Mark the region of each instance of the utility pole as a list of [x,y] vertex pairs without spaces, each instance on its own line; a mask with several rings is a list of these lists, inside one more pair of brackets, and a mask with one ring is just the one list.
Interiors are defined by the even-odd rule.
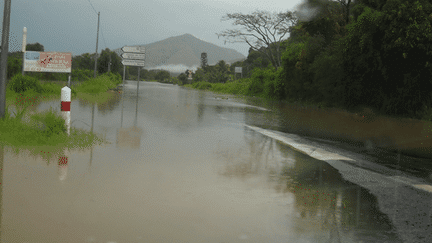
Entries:
[[0,119],[5,117],[6,93],[7,65],[8,51],[10,23],[11,1],[12,0],[4,0],[4,14],[2,34],[2,42],[1,47],[2,49],[0,57]]
[[97,67],[97,63],[98,49],[98,40],[99,28],[100,12],[98,12],[98,20],[97,35],[96,51],[95,56],[95,63],[94,74],[94,78],[96,78]]

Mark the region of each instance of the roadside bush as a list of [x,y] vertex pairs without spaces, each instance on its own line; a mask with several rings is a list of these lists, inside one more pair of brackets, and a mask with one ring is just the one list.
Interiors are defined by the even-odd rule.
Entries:
[[226,84],[218,83],[214,83],[216,84],[213,84],[211,88],[212,88],[212,91],[217,92],[221,92],[225,91],[227,87]]
[[265,75],[263,71],[259,68],[255,68],[252,72],[251,81],[249,88],[249,93],[250,95],[254,95],[261,94],[264,90],[264,81]]
[[44,83],[46,84],[42,84],[42,88],[43,86],[44,93],[51,94],[60,94],[61,92],[62,87],[59,86],[59,85],[51,83]]
[[180,73],[182,74],[178,75],[177,79],[180,81],[183,85],[187,83],[187,77],[185,73]]
[[22,52],[16,52],[12,54],[10,54],[8,55],[7,62],[7,79],[10,79],[17,74],[20,74],[22,69]]
[[31,89],[38,93],[42,93],[43,92],[43,88],[39,81],[36,78],[28,76],[24,76],[20,73],[12,77],[8,84],[10,89],[17,93],[21,93]]
[[40,114],[38,114],[32,115],[30,119],[37,125],[33,125],[41,130],[39,131],[47,137],[51,137],[51,136],[66,132],[66,128],[65,121],[61,116],[55,112],[54,112],[52,108],[49,108],[51,109]]
[[197,82],[192,84],[192,87],[198,89],[203,90],[210,89],[212,88],[212,84],[208,82],[202,81],[201,82]]
[[108,72],[110,73],[106,73],[100,76],[108,78],[111,82],[115,84],[116,86],[122,83],[122,78],[120,74],[116,73]]
[[72,88],[74,89],[71,90],[75,90],[75,94],[77,92],[89,93],[94,94],[107,91],[108,90],[116,87],[117,85],[113,82],[106,75],[102,75],[94,79],[95,78],[90,79],[87,81],[82,83],[78,86]]
[[72,69],[72,73],[71,78],[73,81],[86,81],[93,77],[94,75],[94,71],[86,69]]
[[283,67],[280,67],[277,72],[276,70],[275,72],[275,68],[269,65],[268,69],[262,70],[262,72],[264,79],[264,95],[269,98],[274,99],[280,99],[278,100],[285,98],[285,84],[283,81]]

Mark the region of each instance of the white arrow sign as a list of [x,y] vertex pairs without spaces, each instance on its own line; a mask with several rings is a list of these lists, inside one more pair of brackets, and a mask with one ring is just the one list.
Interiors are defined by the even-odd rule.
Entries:
[[122,60],[122,64],[126,66],[144,66],[145,62],[142,60]]
[[145,54],[131,53],[122,53],[122,58],[126,59],[130,59],[141,60],[145,59]]
[[124,52],[141,53],[145,53],[145,47],[139,46],[124,46],[123,48],[122,46],[122,51]]

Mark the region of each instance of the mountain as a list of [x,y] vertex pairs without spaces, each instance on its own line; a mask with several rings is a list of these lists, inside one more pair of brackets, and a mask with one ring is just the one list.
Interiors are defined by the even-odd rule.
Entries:
[[[190,69],[201,66],[201,53],[206,51],[207,55],[208,65],[215,65],[220,60],[224,60],[225,62],[230,64],[236,61],[246,59],[245,56],[233,49],[220,47],[216,45],[201,40],[190,34],[185,34],[178,36],[169,38],[149,44],[142,44],[146,49],[145,69],[152,69],[160,68],[165,69],[174,69],[168,71],[177,72],[182,72],[188,68]],[[121,48],[112,50],[121,56]],[[181,66],[184,68],[173,68],[176,66]],[[132,45],[136,47],[140,45]],[[164,68],[165,65],[168,68]]]

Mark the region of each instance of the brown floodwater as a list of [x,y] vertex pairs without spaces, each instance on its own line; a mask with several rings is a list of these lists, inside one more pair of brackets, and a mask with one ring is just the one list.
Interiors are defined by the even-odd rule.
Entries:
[[[203,91],[189,90],[173,85],[148,82],[141,82],[137,93],[136,82],[128,81],[123,94],[114,94],[113,99],[103,104],[96,105],[73,99],[71,106],[72,126],[94,131],[106,137],[110,144],[96,145],[83,151],[65,151],[68,163],[48,162],[41,157],[34,157],[23,151],[17,156],[7,147],[0,150],[1,174],[1,242],[40,243],[54,242],[71,243],[80,242],[129,243],[150,242],[402,242],[427,242],[432,223],[431,195],[393,182],[366,186],[352,180],[349,175],[368,178],[368,172],[353,170],[349,172],[338,169],[330,163],[307,155],[278,140],[249,128],[245,124],[253,126],[276,123],[281,111],[243,101],[230,96],[218,95]],[[59,102],[51,101],[38,105],[37,110],[44,110],[50,107],[60,110]],[[409,217],[418,213],[422,216]],[[284,124],[278,130],[283,132]],[[400,225],[406,221],[408,226]]]

